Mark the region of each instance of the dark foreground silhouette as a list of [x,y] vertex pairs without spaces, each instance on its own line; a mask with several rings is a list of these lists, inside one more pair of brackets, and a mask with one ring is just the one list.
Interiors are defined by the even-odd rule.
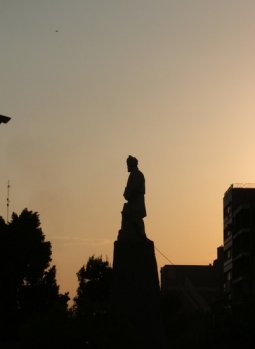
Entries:
[[[11,221],[7,224],[0,216],[0,239],[1,243],[0,270],[0,349],[41,348],[92,348],[105,349],[140,348],[136,336],[136,332],[131,323],[122,319],[117,318],[111,307],[112,268],[107,260],[103,262],[102,257],[91,256],[85,265],[81,267],[77,274],[78,280],[77,294],[72,307],[68,308],[68,294],[60,294],[56,279],[56,267],[50,265],[52,252],[50,242],[46,240],[41,228],[38,213],[24,209],[20,215],[13,214]],[[247,299],[241,304],[232,304],[220,299],[214,304],[210,313],[190,313],[183,307],[181,295],[176,292],[172,292],[161,298],[161,313],[166,334],[168,347],[173,349],[198,348],[218,349],[223,348],[253,348],[255,340],[255,306],[253,299]]]

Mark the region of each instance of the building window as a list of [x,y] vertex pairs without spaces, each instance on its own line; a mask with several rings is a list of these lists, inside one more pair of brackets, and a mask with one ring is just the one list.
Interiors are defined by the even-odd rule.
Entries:
[[233,227],[232,224],[227,224],[226,228],[224,230],[224,238],[225,240],[230,236],[232,235],[232,231]]
[[224,253],[224,260],[226,261],[232,257],[232,248],[227,249]]
[[250,224],[250,210],[248,209],[243,209],[237,214],[235,218],[235,222],[236,232],[237,232],[241,229],[245,228],[249,228]]
[[224,282],[226,283],[232,280],[232,271],[231,270],[227,272],[224,274]]
[[231,209],[231,203],[230,203],[225,207],[224,208],[224,214],[223,212],[224,216],[224,219],[229,219],[227,218],[231,217],[231,212],[232,214]]

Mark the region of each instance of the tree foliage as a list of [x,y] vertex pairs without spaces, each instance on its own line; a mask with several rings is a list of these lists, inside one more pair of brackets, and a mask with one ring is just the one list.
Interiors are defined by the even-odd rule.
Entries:
[[87,264],[83,266],[77,273],[78,281],[79,285],[77,291],[77,295],[74,299],[74,303],[73,310],[77,315],[87,313],[92,310],[93,314],[104,312],[106,305],[109,300],[112,280],[112,268],[109,264],[108,260],[104,261],[102,260],[102,256],[97,257],[93,256],[89,257]]
[[0,334],[1,338],[6,340],[13,339],[18,337],[20,327],[32,317],[36,315],[42,317],[46,317],[51,310],[58,304],[65,311],[67,311],[68,294],[63,295],[59,294],[59,287],[56,282],[56,266],[50,267],[51,257],[51,243],[45,240],[45,236],[42,231],[38,213],[24,209],[19,216],[13,212],[11,221],[7,224],[0,216],[0,239],[2,247],[2,252],[0,255],[0,304],[1,310],[0,319],[3,325],[0,329]]
[[13,275],[15,279],[16,288],[26,285],[34,286],[42,279],[45,270],[49,267],[51,260],[51,243],[46,241],[45,242],[45,237],[40,227],[40,222],[38,213],[24,209],[20,215],[13,213],[11,222],[5,226],[4,233],[0,235],[3,240],[4,250],[0,263],[4,263],[7,268],[5,268],[6,273],[3,276],[7,278],[11,275]]
[[72,317],[72,342],[74,347],[83,347],[84,343],[86,343],[86,348],[113,348],[116,346],[111,344],[113,339],[112,331],[114,327],[113,322],[113,316],[110,304],[110,298],[112,279],[112,268],[107,260],[103,262],[102,256],[96,257],[93,254],[88,260],[86,264],[77,272],[78,282],[77,294],[73,301],[75,301],[71,309]]

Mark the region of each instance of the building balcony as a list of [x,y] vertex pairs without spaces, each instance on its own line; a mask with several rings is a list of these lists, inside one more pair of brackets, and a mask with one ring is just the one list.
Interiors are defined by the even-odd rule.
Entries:
[[233,255],[233,260],[232,258],[233,262],[234,262],[241,258],[249,258],[250,256],[250,252],[248,251],[241,251],[243,252],[239,252],[237,255]]
[[236,230],[233,235],[233,239],[239,238],[237,237],[243,234],[249,234],[250,232],[250,228],[241,228],[237,230]]
[[223,286],[223,289],[224,293],[231,293],[232,291],[232,283],[230,282],[225,282]]
[[232,247],[232,238],[231,235],[228,239],[224,240],[224,251],[225,251]]
[[231,270],[232,270],[233,267],[232,258],[230,259],[225,262],[224,263],[223,272],[225,273]]

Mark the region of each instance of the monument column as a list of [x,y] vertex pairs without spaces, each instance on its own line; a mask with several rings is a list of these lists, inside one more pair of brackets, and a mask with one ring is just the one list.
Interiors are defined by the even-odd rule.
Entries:
[[154,243],[146,237],[143,219],[146,215],[144,198],[145,192],[145,180],[143,175],[137,167],[138,163],[137,159],[130,156],[127,160],[128,170],[130,173],[126,187],[123,196],[128,201],[124,205],[122,213],[122,224],[117,239],[114,243],[113,272],[112,300],[115,314],[127,331],[126,335],[130,338],[134,338],[134,348],[142,348],[150,349],[166,348],[165,335],[161,318],[159,299],[160,291],[157,266],[154,249]]

